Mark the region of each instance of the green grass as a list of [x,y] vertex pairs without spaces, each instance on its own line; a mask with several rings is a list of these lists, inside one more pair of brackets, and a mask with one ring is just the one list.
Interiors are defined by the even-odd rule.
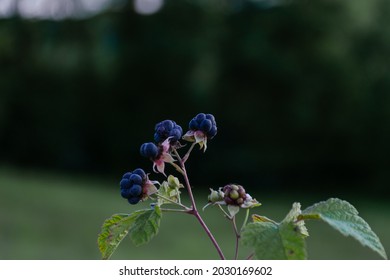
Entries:
[[[103,180],[37,173],[20,170],[0,168],[0,259],[101,259],[96,240],[103,221],[115,213],[128,213],[143,207],[148,207],[149,203],[145,202],[135,206],[130,205],[119,196],[118,181]],[[114,254],[112,259],[218,259],[218,255],[205,234],[201,229],[194,217],[179,213],[164,213],[159,234],[147,245],[136,247],[126,238]],[[310,236],[307,240],[309,259],[380,259],[377,255],[350,238],[345,238],[322,222],[307,222]],[[362,216],[379,236],[388,254],[390,250],[390,227],[389,223],[390,205],[382,202],[357,199],[350,202],[356,206]],[[277,198],[265,194],[255,196],[264,204],[255,212],[277,220],[281,220],[289,210],[294,201],[301,201],[303,208],[319,201],[309,197],[299,199],[293,195]],[[228,258],[232,258],[234,246],[233,232],[230,224],[226,222],[218,210],[210,206],[202,215]],[[198,188],[194,188],[194,193],[199,202],[198,208],[202,207],[207,195]],[[249,252],[242,247],[240,257],[244,258]]]

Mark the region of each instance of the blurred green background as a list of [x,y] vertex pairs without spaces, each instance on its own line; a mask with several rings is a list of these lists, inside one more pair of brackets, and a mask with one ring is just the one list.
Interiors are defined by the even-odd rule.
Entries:
[[[153,140],[154,124],[165,119],[173,119],[186,130],[189,120],[199,112],[213,113],[217,120],[218,134],[209,144],[205,154],[195,150],[187,165],[199,206],[206,202],[208,187],[217,188],[231,182],[240,183],[264,205],[258,211],[274,220],[282,219],[296,200],[305,207],[330,197],[338,197],[350,201],[379,236],[388,254],[390,250],[389,200],[390,171],[390,2],[386,0],[315,0],[188,0],[184,1],[164,0],[44,0],[34,3],[24,0],[1,0],[0,5],[0,259],[99,259],[96,238],[104,219],[115,213],[132,211],[149,203],[132,207],[120,198],[118,183],[123,172],[140,167],[150,172],[152,164],[139,155],[140,144]],[[159,235],[147,246],[136,248],[127,240],[113,258],[134,259],[201,259],[218,257],[194,219],[172,213],[164,216]],[[349,238],[345,238],[322,223],[308,224],[311,235],[308,239],[309,258],[317,259],[370,259],[379,257]],[[215,209],[209,209],[203,215],[210,224],[227,255],[233,256],[233,233]],[[152,174],[153,179],[162,180],[163,176]]]

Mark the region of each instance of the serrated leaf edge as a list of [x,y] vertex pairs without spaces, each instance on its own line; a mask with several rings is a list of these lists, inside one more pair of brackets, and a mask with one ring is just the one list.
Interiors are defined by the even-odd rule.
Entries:
[[[115,225],[119,222],[123,222],[128,220],[129,219],[134,218],[129,214],[113,214],[111,217],[106,219],[103,224],[101,232],[98,236],[98,243],[99,251],[101,252],[103,261],[104,260],[108,260],[110,258],[124,238],[128,235],[129,231],[129,229],[125,230],[120,234],[119,235],[119,240],[116,244],[113,244],[113,241],[109,241],[108,244],[115,247],[110,249],[110,250],[107,255],[107,248],[104,248],[103,244],[104,244],[106,240],[112,236],[110,229],[113,225]],[[121,219],[117,218],[120,216],[125,216]],[[130,228],[131,227],[131,223],[130,222],[129,227]]]
[[[388,259],[387,255],[382,243],[381,243],[379,238],[376,233],[372,230],[370,226],[363,218],[359,216],[359,213],[355,207],[347,201],[336,198],[330,198],[330,199],[316,203],[302,211],[302,214],[298,216],[298,219],[318,219],[325,222],[333,228],[338,231],[345,236],[350,236],[360,243],[363,246],[367,247],[376,252],[385,259]],[[361,239],[357,237],[352,234],[334,226],[334,224],[330,222],[326,216],[325,217],[320,213],[310,212],[310,210],[314,209],[320,205],[326,203],[330,205],[335,202],[340,203],[339,207],[343,204],[349,206],[349,214],[356,217],[362,224],[366,226],[374,238],[376,238],[379,246],[379,248],[372,246],[361,241]],[[347,224],[347,221],[344,222]]]

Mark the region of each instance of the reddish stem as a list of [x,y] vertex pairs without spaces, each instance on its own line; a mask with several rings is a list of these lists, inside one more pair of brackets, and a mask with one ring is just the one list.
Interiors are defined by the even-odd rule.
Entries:
[[173,150],[178,160],[180,165],[183,172],[182,174],[184,178],[185,182],[192,206],[192,208],[188,213],[195,216],[210,239],[217,251],[219,255],[222,260],[226,260],[225,259],[224,255],[221,249],[213,235],[203,220],[198,211],[196,205],[187,173],[184,163],[180,156],[175,149]]

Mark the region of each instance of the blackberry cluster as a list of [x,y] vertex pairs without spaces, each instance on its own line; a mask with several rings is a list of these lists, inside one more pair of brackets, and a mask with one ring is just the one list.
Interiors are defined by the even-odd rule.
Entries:
[[230,185],[226,185],[223,189],[224,195],[224,200],[227,205],[235,205],[240,206],[244,203],[246,198],[246,194],[245,190],[241,185],[229,184]]
[[217,128],[215,119],[213,115],[209,114],[200,113],[194,117],[190,122],[189,125],[189,129],[192,130],[199,130],[206,134],[206,136],[210,139],[212,139],[217,133]]
[[138,168],[139,169],[136,169],[132,172],[128,172],[124,174],[121,181],[120,180],[121,195],[122,197],[127,199],[130,204],[136,204],[142,199],[143,193],[143,187],[147,179],[147,177],[145,173],[142,169]]
[[151,142],[141,144],[140,151],[141,156],[152,159],[153,160],[157,158],[160,152],[159,148],[153,143]]
[[181,137],[183,133],[182,127],[178,125],[173,121],[169,120],[165,120],[161,122],[157,124],[156,123],[155,130],[154,139],[156,143],[160,143],[167,139],[168,137],[172,137],[170,139],[170,143],[176,143]]

